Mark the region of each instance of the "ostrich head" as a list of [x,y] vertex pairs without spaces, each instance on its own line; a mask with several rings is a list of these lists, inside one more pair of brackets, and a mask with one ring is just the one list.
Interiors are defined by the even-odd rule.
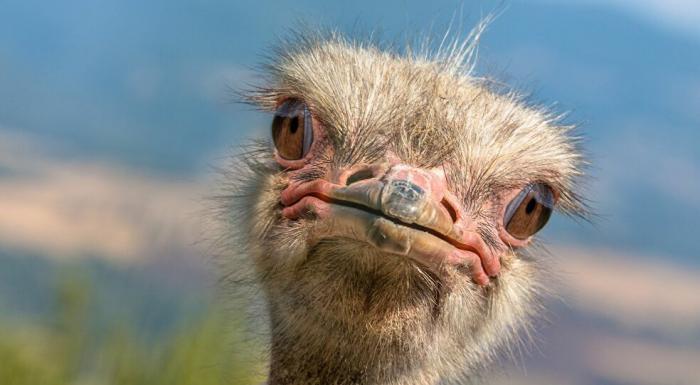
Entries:
[[[582,162],[569,128],[558,124],[556,118],[541,109],[528,106],[515,93],[496,90],[488,81],[470,76],[469,64],[473,43],[457,44],[433,54],[401,54],[335,36],[305,36],[283,45],[267,68],[267,84],[245,95],[260,108],[271,112],[271,138],[254,144],[234,161],[234,176],[228,181],[235,191],[226,198],[227,216],[234,219],[226,231],[240,235],[234,253],[244,250],[268,304],[271,336],[270,384],[418,384],[457,383],[471,378],[501,351],[513,349],[532,315],[538,312],[546,265],[536,253],[528,252],[536,232],[544,226],[553,210],[577,214],[582,207],[574,191]],[[231,270],[241,269],[239,261],[229,265]]]

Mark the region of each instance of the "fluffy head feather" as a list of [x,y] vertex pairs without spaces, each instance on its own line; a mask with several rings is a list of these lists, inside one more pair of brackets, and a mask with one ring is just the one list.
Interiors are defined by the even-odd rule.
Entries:
[[334,150],[312,161],[314,165],[293,179],[331,178],[348,165],[381,162],[390,152],[403,163],[418,167],[443,167],[449,188],[478,225],[479,233],[491,249],[498,250],[503,267],[498,279],[484,289],[474,284],[456,267],[440,277],[408,259],[382,252],[366,244],[343,238],[315,238],[312,218],[292,221],[281,216],[279,196],[292,177],[275,162],[270,142],[251,143],[245,153],[236,157],[226,177],[227,193],[222,196],[228,252],[222,257],[227,274],[241,270],[241,259],[254,262],[253,277],[261,285],[268,304],[272,343],[271,384],[428,384],[457,382],[470,378],[504,349],[511,350],[518,342],[518,332],[528,327],[532,315],[540,311],[544,265],[539,257],[523,248],[514,250],[502,242],[497,233],[498,197],[512,189],[534,181],[548,183],[559,196],[557,208],[564,213],[580,214],[584,208],[576,192],[583,162],[570,127],[559,124],[557,117],[538,107],[528,106],[515,92],[498,92],[489,81],[471,76],[471,58],[479,28],[468,43],[452,45],[435,53],[399,53],[331,34],[305,34],[282,44],[266,69],[267,84],[246,94],[247,99],[264,110],[273,111],[284,98],[303,98],[326,131],[325,145]]

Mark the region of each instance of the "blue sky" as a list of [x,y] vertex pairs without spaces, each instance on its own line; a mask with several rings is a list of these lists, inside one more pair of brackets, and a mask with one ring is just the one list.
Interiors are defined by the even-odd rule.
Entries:
[[[328,2],[307,0],[289,2],[161,1],[96,2],[84,0],[58,4],[33,1],[5,1],[0,16],[0,132],[31,137],[61,160],[86,163],[101,162],[141,174],[196,179],[243,137],[267,135],[268,117],[230,102],[226,86],[238,87],[255,79],[252,69],[278,35],[302,19],[348,31],[378,30],[386,40],[401,41],[426,32],[442,33],[457,13],[455,28],[463,35],[483,15],[494,9],[491,2],[429,2],[387,1]],[[558,218],[545,233],[546,239],[627,250],[698,265],[698,247],[695,241],[700,215],[700,57],[700,8],[693,0],[653,1],[509,1],[484,37],[480,52],[478,74],[497,77],[530,94],[532,101],[570,112],[567,121],[580,126],[592,164],[588,193],[600,216],[592,226]]]

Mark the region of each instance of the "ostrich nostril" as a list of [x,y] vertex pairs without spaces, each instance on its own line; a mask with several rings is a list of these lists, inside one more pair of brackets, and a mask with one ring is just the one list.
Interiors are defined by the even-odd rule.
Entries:
[[448,200],[443,198],[441,202],[444,207],[445,207],[451,218],[453,222],[456,222],[458,218],[457,216],[457,212],[453,206]]
[[374,173],[372,169],[364,168],[356,171],[348,177],[345,183],[348,186],[354,183],[364,180],[370,179],[374,177]]

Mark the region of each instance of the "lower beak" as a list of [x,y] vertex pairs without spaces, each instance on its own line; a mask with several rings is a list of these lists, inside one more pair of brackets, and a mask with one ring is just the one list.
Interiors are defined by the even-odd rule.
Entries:
[[372,245],[385,252],[409,257],[437,273],[441,272],[446,265],[467,266],[473,278],[478,284],[485,285],[490,281],[482,265],[483,247],[471,247],[472,241],[465,242],[466,232],[456,224],[441,203],[434,200],[429,192],[407,180],[373,180],[327,190],[325,200],[317,199],[316,205],[323,205],[323,214],[316,223],[316,233],[319,238],[332,237],[343,237],[357,240]]
[[464,259],[462,254],[466,253],[475,254],[468,251],[458,249],[453,245],[427,232],[399,224],[383,216],[351,207],[340,205],[332,205],[326,219],[318,223],[318,234],[320,238],[327,236],[339,236],[353,239],[370,244],[385,252],[410,257],[436,272],[441,270],[443,264],[460,264]]

